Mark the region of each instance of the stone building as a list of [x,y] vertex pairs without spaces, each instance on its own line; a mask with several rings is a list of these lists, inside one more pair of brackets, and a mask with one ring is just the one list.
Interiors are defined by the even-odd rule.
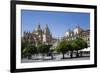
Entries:
[[23,33],[22,42],[26,42],[37,45],[39,44],[43,44],[50,45],[52,41],[52,36],[50,31],[47,25],[46,25],[44,29],[42,31],[40,24],[38,24],[34,30],[32,31],[34,32],[25,32]]
[[65,34],[63,38],[63,39],[70,40],[77,39],[75,38],[79,37],[83,39],[87,42],[88,46],[90,46],[90,30],[89,29],[85,30],[80,27],[81,26],[76,26],[76,28],[72,30],[67,30],[69,31],[65,32]]

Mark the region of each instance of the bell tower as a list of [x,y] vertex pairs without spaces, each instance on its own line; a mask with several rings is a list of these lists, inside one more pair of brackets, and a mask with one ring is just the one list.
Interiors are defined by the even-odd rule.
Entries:
[[35,34],[38,40],[38,43],[42,43],[43,42],[43,38],[42,34],[43,36],[42,32],[43,33],[41,28],[40,23],[36,26],[35,30]]
[[43,32],[43,43],[48,44],[46,45],[50,44],[51,40],[52,40],[52,36],[49,29],[47,23],[46,25]]

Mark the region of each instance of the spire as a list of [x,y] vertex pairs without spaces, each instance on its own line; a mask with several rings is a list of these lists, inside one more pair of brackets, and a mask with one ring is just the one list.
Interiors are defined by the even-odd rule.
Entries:
[[46,23],[45,28],[48,29],[48,25]]
[[39,22],[35,29],[35,31],[41,30],[40,24]]
[[49,33],[50,35],[50,31],[47,24],[46,24],[44,29],[44,33]]
[[80,28],[79,23],[78,25],[77,23],[76,28]]

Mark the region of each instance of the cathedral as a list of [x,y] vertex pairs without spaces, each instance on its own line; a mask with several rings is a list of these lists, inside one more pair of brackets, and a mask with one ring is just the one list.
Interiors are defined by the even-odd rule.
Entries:
[[22,42],[27,42],[33,44],[37,46],[39,44],[43,44],[55,46],[56,43],[57,45],[57,41],[60,40],[72,40],[77,38],[78,37],[82,38],[83,39],[87,42],[88,46],[90,46],[90,30],[89,29],[85,30],[80,27],[81,26],[76,26],[75,29],[66,31],[64,37],[60,38],[62,39],[53,38],[48,26],[49,25],[45,25],[44,29],[41,28],[40,24],[38,24],[32,32],[25,32],[23,33]]
[[27,40],[28,43],[35,44],[37,46],[39,44],[43,44],[50,45],[52,41],[52,35],[48,27],[48,25],[46,25],[44,29],[41,29],[41,28],[40,24],[38,24],[35,29],[31,32],[25,32],[23,33],[22,42],[26,42]]

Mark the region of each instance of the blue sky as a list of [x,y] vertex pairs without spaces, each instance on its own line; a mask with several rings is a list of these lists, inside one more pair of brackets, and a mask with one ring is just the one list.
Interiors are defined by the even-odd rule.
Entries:
[[84,13],[80,12],[82,13],[76,12],[63,12],[47,11],[43,11],[27,10],[21,10],[21,19],[22,29],[22,33],[25,31],[29,31],[31,32],[35,29],[36,25],[40,23],[41,28],[44,29],[45,25],[47,24],[52,34],[52,36],[58,38],[56,37],[61,37],[65,35],[63,34],[67,31],[69,30],[67,29],[72,29],[70,30],[74,29],[77,24],[82,28],[85,29],[89,29],[90,27],[90,14],[88,13]]

